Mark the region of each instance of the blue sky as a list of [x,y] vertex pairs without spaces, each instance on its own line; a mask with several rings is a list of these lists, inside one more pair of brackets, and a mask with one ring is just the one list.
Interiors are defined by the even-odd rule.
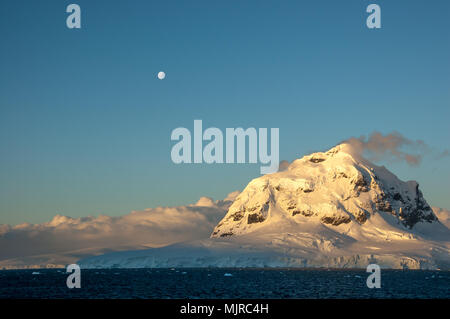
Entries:
[[[203,127],[280,127],[280,159],[292,160],[312,151],[325,150],[346,138],[368,134],[376,130],[386,134],[396,130],[412,140],[421,139],[438,151],[450,148],[450,36],[450,3],[446,1],[236,1],[19,1],[5,0],[0,3],[0,223],[43,222],[58,213],[74,217],[99,214],[118,215],[149,207],[184,204],[196,201],[201,195],[219,199],[235,189],[243,189],[250,179],[259,176],[259,164],[235,165],[174,165],[170,158],[170,132],[181,126],[193,129],[193,119],[203,119]],[[383,163],[401,178],[418,180],[429,204],[450,208],[450,157],[437,160],[430,155],[417,168],[401,163]],[[371,3],[380,4],[382,12],[382,29],[372,31],[366,27],[366,6]],[[82,10],[82,30],[71,30],[66,27],[66,5],[78,3]],[[157,80],[156,73],[166,71],[166,80]]]

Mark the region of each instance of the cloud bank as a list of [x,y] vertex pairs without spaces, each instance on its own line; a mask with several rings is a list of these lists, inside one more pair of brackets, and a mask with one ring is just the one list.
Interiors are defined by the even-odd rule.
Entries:
[[403,161],[411,165],[417,165],[420,163],[423,156],[430,148],[421,140],[413,141],[396,132],[385,135],[379,132],[373,132],[367,139],[364,135],[358,138],[353,137],[342,142],[351,145],[354,152],[360,155],[367,155],[369,159],[374,161],[385,160],[391,160],[391,159]]
[[223,200],[214,201],[206,197],[202,197],[196,204],[174,207],[160,207],[137,211],[118,217],[107,216],[74,218],[60,215],[55,216],[50,222],[40,224],[0,225],[0,268],[7,268],[26,267],[32,265],[45,267],[55,265],[59,266],[74,262],[84,256],[99,254],[111,251],[163,246],[177,242],[193,240],[208,237],[216,224],[222,219],[232,202],[239,192],[233,192]]

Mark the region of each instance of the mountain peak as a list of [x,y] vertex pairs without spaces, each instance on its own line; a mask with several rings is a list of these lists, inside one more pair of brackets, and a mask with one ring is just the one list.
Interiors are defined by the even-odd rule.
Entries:
[[[287,168],[294,169],[300,168],[304,166],[306,162],[310,162],[316,164],[328,161],[326,164],[334,165],[341,161],[344,165],[347,161],[347,164],[362,162],[368,166],[372,167],[376,165],[374,165],[368,161],[364,159],[355,152],[354,152],[350,144],[344,143],[337,145],[325,152],[317,152],[306,155],[299,159],[293,161],[291,165]],[[331,164],[328,160],[332,160]]]

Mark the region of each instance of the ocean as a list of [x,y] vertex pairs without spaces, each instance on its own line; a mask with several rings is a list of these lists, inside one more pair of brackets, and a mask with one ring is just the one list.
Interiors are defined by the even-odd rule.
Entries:
[[64,269],[0,270],[0,298],[63,299],[71,298],[106,299],[126,299],[130,298],[161,299],[183,298],[232,299],[236,298],[249,299],[270,299],[311,298],[315,299],[342,298],[450,298],[450,271],[381,270],[381,288],[368,288],[366,284],[367,277],[371,275],[363,270],[270,269],[251,269],[197,268],[193,269],[179,268],[173,269],[101,269],[81,270],[81,288],[67,289],[66,280],[69,274]]

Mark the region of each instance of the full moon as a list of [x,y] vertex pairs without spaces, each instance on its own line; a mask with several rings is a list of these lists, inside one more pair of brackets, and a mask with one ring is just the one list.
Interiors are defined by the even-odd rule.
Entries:
[[166,72],[160,71],[157,76],[158,76],[159,79],[162,80],[164,79],[166,75],[165,73]]

